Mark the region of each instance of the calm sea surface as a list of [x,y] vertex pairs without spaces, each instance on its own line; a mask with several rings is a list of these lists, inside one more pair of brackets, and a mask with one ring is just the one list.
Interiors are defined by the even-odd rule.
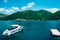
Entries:
[[[56,21],[58,20],[54,21],[0,21],[0,40],[60,40],[60,37],[56,37],[52,36],[51,35],[50,29],[54,28],[52,29],[58,29],[60,32],[60,21]],[[10,36],[3,36],[2,34],[5,29],[7,29],[11,28],[10,24],[11,26],[13,24],[18,24],[24,27],[22,32],[19,32]]]

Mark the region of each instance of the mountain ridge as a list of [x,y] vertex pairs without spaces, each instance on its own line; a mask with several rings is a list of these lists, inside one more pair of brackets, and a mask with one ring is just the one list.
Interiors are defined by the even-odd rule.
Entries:
[[[51,13],[52,12],[46,11],[46,10],[39,10],[40,11],[26,10],[26,11],[17,12],[2,18],[0,20],[16,20],[16,19],[26,19],[26,20],[56,20],[57,18],[55,19],[55,17],[58,17],[58,16],[56,16],[56,13],[57,15],[60,15],[60,11],[58,11],[54,13]],[[58,18],[59,20],[60,18]],[[57,13],[58,13],[58,14]],[[60,16],[59,17],[60,17]]]

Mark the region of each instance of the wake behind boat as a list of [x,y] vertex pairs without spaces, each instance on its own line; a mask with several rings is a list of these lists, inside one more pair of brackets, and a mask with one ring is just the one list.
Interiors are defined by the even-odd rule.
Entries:
[[16,33],[20,31],[22,31],[23,27],[19,25],[15,24],[14,25],[10,25],[14,28],[7,29],[4,31],[2,35],[10,35]]

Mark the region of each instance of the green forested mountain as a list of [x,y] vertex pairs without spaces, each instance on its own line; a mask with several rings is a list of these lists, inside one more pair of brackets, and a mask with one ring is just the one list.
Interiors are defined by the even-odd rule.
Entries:
[[11,15],[7,16],[4,18],[2,19],[11,20],[22,19],[28,19],[26,20],[34,19],[35,20],[40,19],[40,15],[39,15],[33,11],[31,10],[27,10],[29,11],[17,12]]
[[39,16],[40,15],[41,20],[49,20],[50,18],[53,14],[45,10],[40,10],[36,12]]
[[14,13],[8,16],[1,18],[0,19],[1,20],[13,20],[20,19],[33,20],[53,20],[60,19],[60,11],[55,12],[54,14],[49,12],[45,10],[41,10],[37,11],[27,10],[28,11],[23,11]]
[[59,20],[60,18],[60,11],[58,11],[54,13],[52,17],[51,15],[51,19],[54,20]]

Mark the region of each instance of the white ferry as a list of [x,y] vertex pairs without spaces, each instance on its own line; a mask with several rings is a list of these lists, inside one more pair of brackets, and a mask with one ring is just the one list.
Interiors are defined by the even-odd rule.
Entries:
[[22,31],[23,27],[19,25],[15,24],[14,25],[10,25],[14,28],[7,29],[4,31],[2,35],[7,35],[7,36],[18,32],[21,31]]

